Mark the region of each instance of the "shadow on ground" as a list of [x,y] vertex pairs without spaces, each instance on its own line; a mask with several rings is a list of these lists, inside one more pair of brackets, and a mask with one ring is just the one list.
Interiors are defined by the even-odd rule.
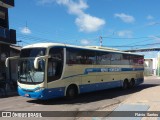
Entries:
[[32,103],[46,105],[57,105],[62,104],[60,105],[65,104],[77,104],[88,103],[102,100],[107,99],[112,99],[120,96],[129,95],[140,91],[145,89],[157,86],[159,86],[159,84],[142,84],[140,85],[135,87],[135,88],[124,90],[121,89],[123,88],[117,88],[105,90],[93,92],[91,93],[87,93],[79,95],[77,98],[70,100],[66,99],[65,97],[56,99],[52,99],[44,101],[40,100],[29,100],[26,102]]

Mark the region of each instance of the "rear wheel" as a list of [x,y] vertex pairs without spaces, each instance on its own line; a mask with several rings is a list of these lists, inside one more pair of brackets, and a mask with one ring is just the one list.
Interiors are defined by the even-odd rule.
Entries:
[[78,91],[77,87],[73,85],[72,87],[72,85],[68,87],[66,94],[67,98],[72,99],[76,97],[77,97],[78,93]]
[[126,78],[123,82],[123,86],[122,87],[123,89],[127,89],[129,86],[128,80]]
[[132,79],[131,80],[129,83],[129,88],[133,88],[135,85],[135,81],[136,80]]

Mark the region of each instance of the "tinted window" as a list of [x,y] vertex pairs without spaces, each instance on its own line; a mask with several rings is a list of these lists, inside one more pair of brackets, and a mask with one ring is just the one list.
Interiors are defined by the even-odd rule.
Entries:
[[126,54],[122,54],[122,58],[121,63],[123,65],[130,65],[131,61],[130,63],[130,55]]
[[138,65],[143,64],[143,56],[134,55],[118,53],[109,52],[97,51],[88,50],[72,48],[67,48],[67,64],[92,64],[96,65],[94,64],[101,65],[131,65],[136,64]]
[[71,48],[67,48],[67,64],[96,64],[96,56],[94,51],[92,51],[81,49]]
[[144,60],[143,56],[141,56],[131,55],[131,64],[134,65],[143,65],[144,61]]
[[46,51],[46,48],[33,48],[29,49],[22,49],[21,52],[20,57],[33,57],[44,56]]
[[122,54],[114,53],[112,53],[111,58],[111,65],[121,65],[121,62]]
[[111,55],[112,57],[111,53],[105,52],[97,52],[97,64],[102,65],[110,65],[111,63]]

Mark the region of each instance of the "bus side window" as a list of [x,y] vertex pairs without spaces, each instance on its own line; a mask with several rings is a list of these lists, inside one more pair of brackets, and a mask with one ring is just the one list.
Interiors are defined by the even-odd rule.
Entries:
[[50,82],[60,79],[62,74],[63,68],[63,55],[64,57],[63,52],[63,48],[54,48],[54,47],[50,49],[49,54],[49,55],[52,57],[48,59],[48,68],[47,77],[48,75],[47,79],[49,79],[46,81]]

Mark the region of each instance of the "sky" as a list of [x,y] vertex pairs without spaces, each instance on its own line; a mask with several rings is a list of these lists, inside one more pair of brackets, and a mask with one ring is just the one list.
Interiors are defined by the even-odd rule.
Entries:
[[[30,44],[41,42],[54,42],[84,46],[100,46],[100,40],[102,40],[102,46],[115,48],[123,50],[134,49],[147,48],[160,47],[160,16],[159,11],[160,0],[15,0],[15,7],[9,9],[9,20],[10,28],[16,29],[17,33],[17,41],[22,41],[16,44],[23,46]],[[157,52],[146,52],[140,54],[145,54],[146,57],[155,57],[157,54]]]

